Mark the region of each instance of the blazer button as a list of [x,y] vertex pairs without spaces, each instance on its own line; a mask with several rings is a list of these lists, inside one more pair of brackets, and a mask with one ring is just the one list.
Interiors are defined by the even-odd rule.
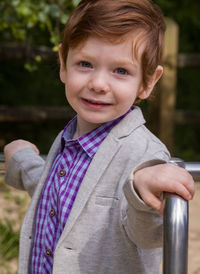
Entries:
[[53,209],[51,209],[49,213],[52,218],[55,214],[55,210]]
[[46,255],[49,256],[53,255],[52,254],[52,251],[49,249],[46,250]]
[[66,172],[64,169],[61,169],[59,172],[59,176],[61,177],[65,176]]

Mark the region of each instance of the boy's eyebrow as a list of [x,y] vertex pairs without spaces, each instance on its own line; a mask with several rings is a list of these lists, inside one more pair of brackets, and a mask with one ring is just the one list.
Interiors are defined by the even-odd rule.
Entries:
[[133,66],[137,68],[137,63],[133,61],[135,60],[130,60],[132,61],[125,59],[118,59],[116,60],[117,64],[121,65],[119,64],[124,65],[129,65]]
[[[130,65],[135,67],[136,68],[138,67],[137,63],[132,60],[130,61],[129,59],[117,58],[115,61],[116,64],[118,65],[122,65],[122,66],[126,65]],[[78,53],[78,56],[86,59],[91,59],[95,58],[91,55],[80,50]]]
[[79,52],[78,50],[77,56],[82,58],[89,59],[94,58],[92,56],[87,53],[85,53],[85,52],[80,50]]

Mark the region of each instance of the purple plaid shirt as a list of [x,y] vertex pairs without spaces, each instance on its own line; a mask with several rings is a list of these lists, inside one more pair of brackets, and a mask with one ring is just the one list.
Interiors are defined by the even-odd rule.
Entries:
[[34,244],[32,254],[31,274],[46,273],[52,273],[53,259],[55,249],[58,241],[65,226],[72,207],[81,183],[88,168],[92,160],[100,145],[110,131],[130,110],[126,114],[115,120],[102,125],[94,130],[76,139],[72,139],[76,128],[77,118],[72,119],[64,129],[61,141],[61,150],[58,154],[55,160],[45,184],[37,213],[35,229],[35,233]]

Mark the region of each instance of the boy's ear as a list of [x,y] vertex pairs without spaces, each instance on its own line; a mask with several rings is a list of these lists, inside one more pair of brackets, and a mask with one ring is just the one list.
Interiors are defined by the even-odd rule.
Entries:
[[138,98],[143,99],[141,100],[148,98],[150,95],[155,85],[158,81],[162,75],[163,73],[163,67],[159,65],[156,69],[153,75],[152,75],[150,80],[146,89],[144,89],[138,94]]
[[62,44],[59,44],[59,53],[60,69],[60,80],[63,81],[61,82],[65,84],[66,82],[66,67],[62,58],[61,49],[62,51]]

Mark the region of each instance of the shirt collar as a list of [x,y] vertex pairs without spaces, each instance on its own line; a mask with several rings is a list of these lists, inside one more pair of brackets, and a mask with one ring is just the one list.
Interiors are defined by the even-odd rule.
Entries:
[[63,150],[65,146],[66,145],[73,142],[77,144],[78,143],[88,155],[89,157],[93,158],[98,149],[100,145],[106,137],[112,128],[117,124],[130,112],[132,112],[130,108],[125,114],[116,119],[106,123],[91,131],[81,136],[76,139],[72,139],[76,129],[77,121],[77,116],[74,117],[67,125],[64,129],[62,136],[61,143],[61,150]]

